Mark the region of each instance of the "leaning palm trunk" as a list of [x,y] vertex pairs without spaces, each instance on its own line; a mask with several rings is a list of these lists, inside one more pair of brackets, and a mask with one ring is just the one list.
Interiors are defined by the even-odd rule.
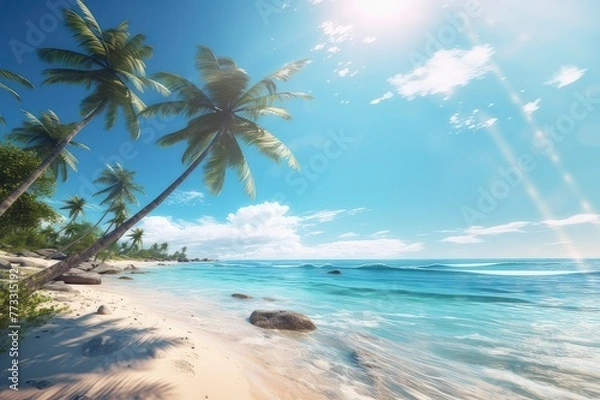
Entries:
[[104,219],[108,214],[110,211],[110,206],[97,222],[79,237],[72,241],[56,252],[48,257],[48,258],[52,258],[53,256],[64,252],[82,240],[86,237],[97,228]]
[[104,105],[100,105],[93,111],[89,114],[79,123],[75,127],[56,147],[42,162],[32,173],[28,178],[24,181],[9,195],[0,204],[0,216],[22,195],[26,192],[29,188],[46,170],[78,133],[96,116],[102,111]]
[[119,238],[167,199],[172,192],[176,190],[185,179],[201,164],[204,159],[210,152],[219,136],[217,133],[210,144],[196,160],[167,188],[149,204],[121,225],[86,249],[67,258],[39,272],[28,277],[22,281],[22,288],[27,292],[32,293],[42,288],[45,284],[66,272],[108,246]]

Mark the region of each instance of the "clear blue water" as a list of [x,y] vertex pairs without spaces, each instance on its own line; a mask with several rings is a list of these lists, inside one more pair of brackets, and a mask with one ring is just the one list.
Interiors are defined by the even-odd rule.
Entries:
[[[135,281],[113,281],[118,285],[146,296],[148,303],[161,312],[182,317],[192,325],[232,340],[268,362],[271,372],[285,376],[334,399],[600,399],[600,260],[573,262],[562,260],[494,261],[341,261],[282,261],[181,264],[151,269],[147,275],[135,275]],[[308,315],[319,326],[316,332],[302,335],[260,330],[250,325],[246,319],[254,309],[291,309]],[[255,298],[246,301],[231,298],[236,291],[251,295]],[[341,275],[327,274],[334,269],[341,270]]]

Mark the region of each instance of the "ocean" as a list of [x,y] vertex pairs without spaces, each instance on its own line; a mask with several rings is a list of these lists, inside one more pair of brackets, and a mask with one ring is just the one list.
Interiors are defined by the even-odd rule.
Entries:
[[[572,261],[560,260],[424,260],[332,261],[275,261],[184,263],[149,269],[149,274],[135,275],[134,282],[110,278],[116,287],[128,292],[134,290],[156,312],[180,318],[196,328],[215,334],[245,348],[266,364],[270,373],[281,375],[333,399],[600,399],[600,260]],[[261,330],[251,325],[247,318],[256,309],[283,309],[297,311],[309,316],[319,328],[314,333],[302,334]],[[233,292],[254,296],[249,301],[232,298]],[[336,268],[341,274],[327,274]]]

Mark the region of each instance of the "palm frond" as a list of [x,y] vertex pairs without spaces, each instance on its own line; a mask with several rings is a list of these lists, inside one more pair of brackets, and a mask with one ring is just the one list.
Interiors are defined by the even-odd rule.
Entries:
[[204,181],[210,192],[215,195],[220,193],[224,184],[228,159],[226,143],[223,138],[224,135],[221,134],[212,148],[209,159],[204,166]]
[[244,184],[244,192],[253,200],[256,196],[256,190],[255,183],[246,159],[235,137],[228,132],[225,136],[225,145],[227,149],[227,164],[236,171],[239,181]]
[[236,104],[236,106],[242,105],[253,99],[267,95],[276,94],[277,88],[275,81],[287,81],[295,74],[304,68],[311,60],[305,59],[286,64],[282,67],[268,76],[264,78],[253,86],[240,98]]
[[38,57],[45,62],[79,68],[91,68],[94,66],[105,67],[97,59],[82,53],[65,49],[49,48],[42,48],[37,50]]
[[15,90],[4,84],[0,82],[0,89],[6,90],[7,91],[13,95],[19,102],[21,99],[19,95]]
[[33,88],[33,84],[27,79],[23,76],[17,73],[12,72],[8,70],[6,70],[0,69],[0,78],[3,78],[17,83],[28,88]]
[[283,159],[287,159],[290,167],[299,171],[300,167],[295,157],[289,148],[271,133],[252,121],[238,116],[236,119],[236,127],[232,130],[235,135],[240,137],[243,142],[248,145],[254,145],[261,153],[278,163]]

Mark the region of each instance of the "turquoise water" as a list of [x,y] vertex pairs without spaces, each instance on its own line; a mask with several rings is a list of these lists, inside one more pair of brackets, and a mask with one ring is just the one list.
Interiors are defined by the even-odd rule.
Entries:
[[[192,325],[234,341],[263,359],[268,359],[271,372],[285,376],[334,399],[600,399],[600,260],[572,262],[561,260],[493,261],[404,261],[297,261],[229,262],[177,265],[151,269],[147,275],[135,275],[135,281],[113,281],[128,291],[133,285],[157,311],[181,317]],[[319,328],[315,333],[299,335],[261,330],[250,325],[246,319],[254,309],[290,309],[309,315]],[[252,295],[254,299],[245,301],[231,298],[236,291]],[[333,269],[341,270],[341,275],[326,274]]]

